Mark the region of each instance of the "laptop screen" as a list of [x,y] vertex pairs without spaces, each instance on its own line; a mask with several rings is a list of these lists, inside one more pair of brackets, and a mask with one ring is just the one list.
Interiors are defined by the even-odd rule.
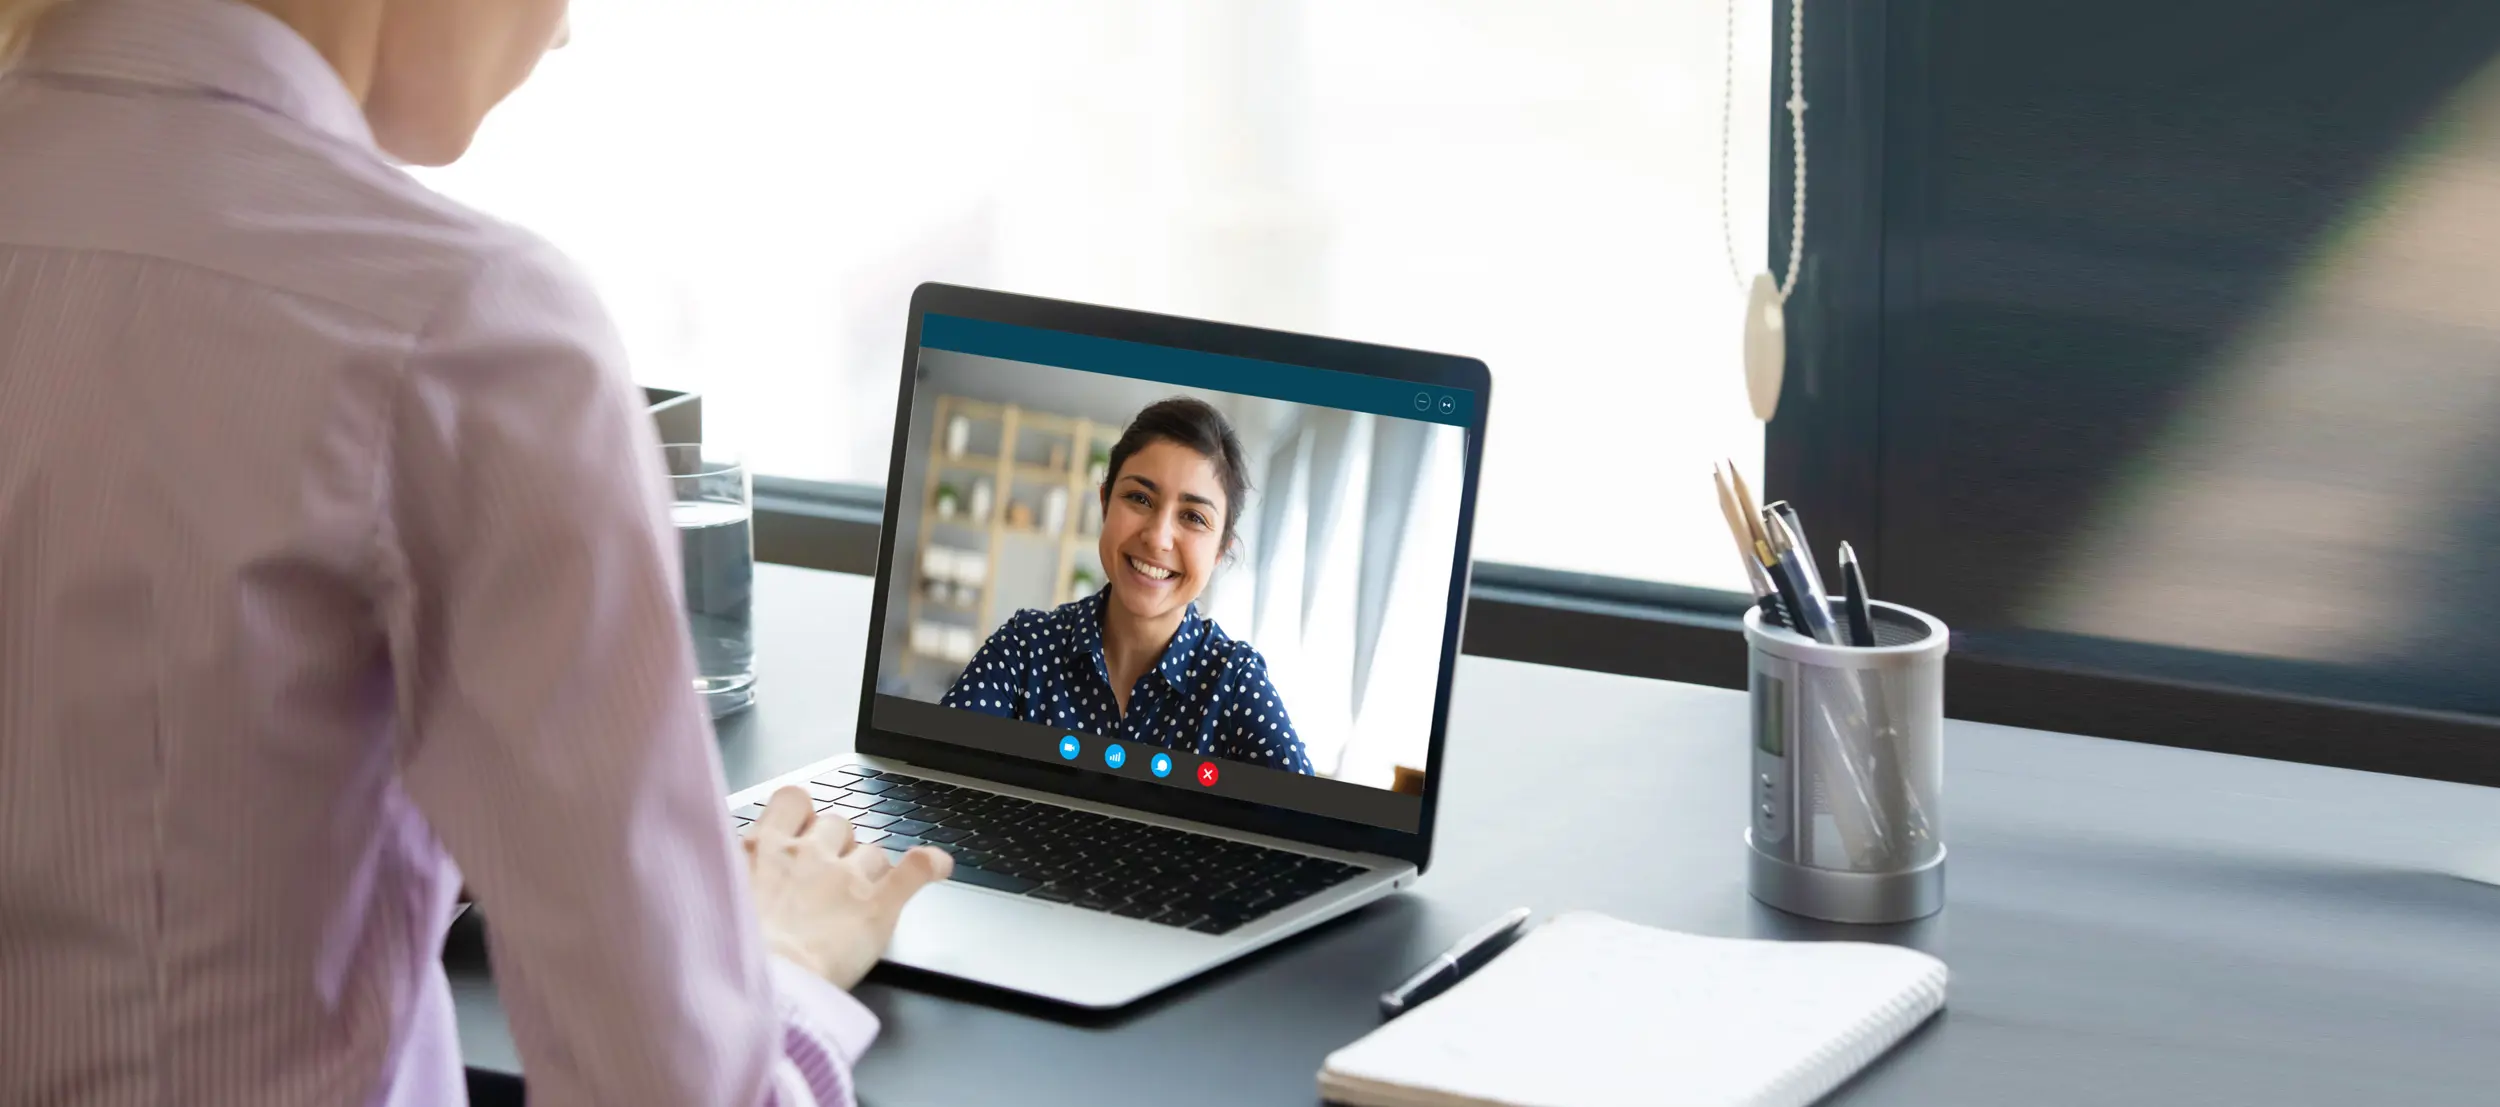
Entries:
[[883,621],[877,629],[872,720],[879,729],[1398,831],[1418,830],[1456,563],[1469,434],[1479,397],[1461,389],[933,313],[925,316],[908,414]]

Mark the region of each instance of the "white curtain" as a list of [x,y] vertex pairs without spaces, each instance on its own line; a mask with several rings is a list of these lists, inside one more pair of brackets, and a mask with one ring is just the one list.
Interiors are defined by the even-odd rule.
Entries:
[[1455,428],[1334,411],[1311,411],[1252,464],[1261,489],[1243,531],[1247,549],[1208,612],[1227,628],[1242,628],[1264,657],[1317,770],[1322,774],[1385,787],[1399,764],[1422,768],[1445,620],[1461,469],[1461,437]]

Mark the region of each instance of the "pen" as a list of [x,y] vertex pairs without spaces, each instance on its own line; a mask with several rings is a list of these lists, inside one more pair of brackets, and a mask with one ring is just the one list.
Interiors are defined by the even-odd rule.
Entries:
[[1813,550],[1799,515],[1790,503],[1784,500],[1764,506],[1764,512],[1775,515],[1789,528],[1791,540],[1800,554],[1800,564],[1813,591],[1828,596],[1830,590],[1819,574],[1819,566],[1813,555]]
[[1777,561],[1770,567],[1776,581],[1784,577],[1797,594],[1793,606],[1794,612],[1802,626],[1793,628],[1825,644],[1836,645],[1844,644],[1839,627],[1833,622],[1827,597],[1819,587],[1812,571],[1803,564],[1811,555],[1797,546],[1793,533],[1776,513],[1766,511],[1762,518],[1765,531],[1771,536],[1770,548]]
[[1757,542],[1755,548],[1761,565],[1775,587],[1780,626],[1800,635],[1812,636],[1798,617],[1790,613],[1800,611],[1803,601],[1792,577],[1780,569],[1778,559],[1766,542]]
[[1843,540],[1838,546],[1837,554],[1844,587],[1844,603],[1852,645],[1862,647],[1875,647],[1877,643],[1871,620],[1871,610],[1861,567],[1850,544]]
[[1522,907],[1508,912],[1466,936],[1447,951],[1430,961],[1404,982],[1381,997],[1380,1004],[1383,1019],[1393,1018],[1442,993],[1487,963],[1506,947],[1505,940],[1516,934],[1531,915],[1530,909]]
[[[1809,670],[1805,677],[1810,687],[1819,684],[1825,691],[1806,697],[1822,716],[1820,737],[1806,740],[1825,742],[1829,757],[1816,792],[1817,805],[1828,810],[1836,836],[1854,867],[1870,872],[1892,839],[1872,792],[1883,784],[1867,754],[1850,743],[1828,737],[1864,732],[1869,717],[1865,687],[1847,670]],[[1779,562],[1772,568],[1775,579],[1788,580],[1801,595],[1796,606],[1807,624],[1800,632],[1821,643],[1836,646],[1848,645],[1844,630],[1833,620],[1829,602],[1799,563],[1808,553],[1796,547],[1793,533],[1778,514],[1766,511],[1762,519]]]

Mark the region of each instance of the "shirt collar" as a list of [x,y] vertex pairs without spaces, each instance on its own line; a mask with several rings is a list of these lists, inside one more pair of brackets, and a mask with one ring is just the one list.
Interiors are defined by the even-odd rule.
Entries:
[[[1177,691],[1187,688],[1188,670],[1196,649],[1207,634],[1208,622],[1200,615],[1197,605],[1192,602],[1154,671],[1168,686]],[[1078,604],[1078,640],[1093,660],[1097,674],[1108,686],[1109,676],[1103,648],[1102,625],[1110,588],[1106,585]]]
[[235,0],[81,0],[52,14],[41,26],[18,68],[21,73],[99,78],[232,98],[359,146],[371,148],[374,140],[361,108],[328,61],[291,28],[273,16]]

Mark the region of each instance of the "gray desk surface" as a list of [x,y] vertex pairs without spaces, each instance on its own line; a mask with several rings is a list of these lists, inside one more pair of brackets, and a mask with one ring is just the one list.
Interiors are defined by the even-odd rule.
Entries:
[[[1720,935],[1870,938],[1913,945],[1943,957],[1953,972],[1948,1012],[1828,1101],[1849,1104],[2495,1104],[2500,1091],[2500,889],[2452,875],[2500,859],[2500,791],[1973,724],[1953,724],[1948,740],[1949,908],[1929,921],[1870,930],[1810,923],[1763,908],[1746,895],[1739,833],[1746,824],[1742,697],[1727,691],[1467,657],[1459,670],[1435,863],[1414,890],[1110,1017],[1084,1018],[945,980],[881,969],[858,992],[885,1024],[859,1075],[864,1102],[880,1107],[1010,1101],[1022,1104],[1309,1104],[1322,1056],[1373,1027],[1376,994],[1467,929],[1508,906],[1599,909],[1643,923]],[[766,566],[758,579],[760,705],[722,728],[722,754],[734,787],[849,748],[862,665],[868,579]],[[481,1069],[518,1067],[473,935],[455,938],[450,964],[466,1057]]]

